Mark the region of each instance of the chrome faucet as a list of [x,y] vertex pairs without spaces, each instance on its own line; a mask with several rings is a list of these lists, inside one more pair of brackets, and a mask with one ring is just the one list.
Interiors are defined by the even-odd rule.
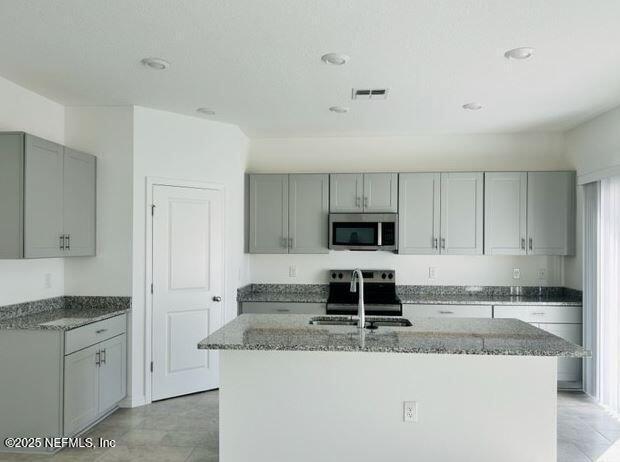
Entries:
[[360,269],[356,269],[352,272],[350,288],[350,292],[357,292],[356,282],[359,286],[358,309],[358,328],[363,329],[365,326],[365,319],[364,296],[364,283],[362,271]]

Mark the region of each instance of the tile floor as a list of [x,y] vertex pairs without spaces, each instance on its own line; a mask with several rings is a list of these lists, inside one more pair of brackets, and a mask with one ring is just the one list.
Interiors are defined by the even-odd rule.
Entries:
[[[162,401],[134,409],[120,409],[88,432],[88,436],[115,439],[118,447],[110,449],[72,449],[62,451],[54,456],[0,455],[0,462],[11,461],[66,461],[114,462],[129,461],[168,462],[218,462],[218,391],[213,391]],[[620,461],[620,456],[611,456],[608,450],[616,440],[620,440],[620,422],[613,419],[581,393],[561,392],[558,399],[558,462],[584,462],[597,461],[606,451],[608,455],[599,460],[606,462]]]

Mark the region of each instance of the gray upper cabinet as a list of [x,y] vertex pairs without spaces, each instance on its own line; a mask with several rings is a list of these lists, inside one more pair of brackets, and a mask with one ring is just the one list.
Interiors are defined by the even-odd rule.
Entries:
[[363,211],[364,178],[363,174],[330,174],[330,191],[329,210],[333,213],[354,213]]
[[483,192],[483,172],[462,172],[457,173],[441,173],[441,229],[440,246],[442,254],[469,255],[479,255],[483,253],[483,207],[484,203]]
[[404,173],[399,175],[399,254],[439,254],[440,223],[440,193],[441,175],[437,173]]
[[250,175],[250,204],[249,249],[250,253],[288,253],[288,175],[270,175]]
[[485,225],[484,246],[486,255],[523,255],[527,253],[526,247],[527,233],[527,172],[490,172],[485,174]]
[[64,156],[63,175],[64,233],[65,237],[64,248],[66,256],[90,256],[95,255],[95,242],[96,232],[95,228],[96,216],[95,206],[96,200],[96,162],[94,157],[65,147]]
[[293,174],[289,175],[251,174],[250,179],[250,200],[249,253],[328,253],[327,242],[329,178],[328,174]]
[[363,198],[364,212],[375,213],[380,213],[391,212],[396,213],[398,210],[398,175],[395,173],[365,173],[363,176],[363,187],[364,193]]
[[573,255],[575,250],[575,193],[576,185],[574,172],[528,172],[528,206],[527,215],[528,227],[527,246],[528,254],[537,255]]
[[329,201],[329,176],[325,174],[290,174],[289,179],[289,253],[328,253],[328,223]]
[[329,208],[331,213],[357,213],[361,212],[378,213],[396,213],[398,209],[398,173],[367,173],[363,174],[347,173],[345,174],[330,174],[330,195]]
[[38,258],[95,255],[96,209],[96,160],[94,156],[77,152],[54,143],[25,133],[0,133],[0,214],[3,218],[0,228],[0,258]]
[[63,237],[63,147],[58,144],[29,135],[25,135],[25,169],[24,226],[25,233],[24,244],[24,258],[58,257],[63,255],[62,243]]

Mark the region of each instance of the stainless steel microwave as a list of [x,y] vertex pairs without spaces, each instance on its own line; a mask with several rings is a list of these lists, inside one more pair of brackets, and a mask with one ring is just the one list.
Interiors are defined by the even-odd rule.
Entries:
[[379,214],[365,213],[360,214],[354,213],[338,213],[329,215],[329,248],[335,250],[377,250],[396,251],[398,247],[398,214],[394,213]]

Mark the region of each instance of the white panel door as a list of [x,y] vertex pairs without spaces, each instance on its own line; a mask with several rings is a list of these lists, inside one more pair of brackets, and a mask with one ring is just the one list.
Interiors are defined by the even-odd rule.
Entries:
[[465,255],[479,255],[483,253],[483,172],[467,172],[465,173],[441,173],[441,233],[440,246],[442,254]]
[[197,344],[209,334],[221,327],[224,318],[222,301],[224,261],[223,256],[223,193],[217,190],[163,186],[156,185],[153,189],[153,202],[155,206],[153,221],[153,283],[152,350],[153,354],[152,399],[156,400],[216,388],[219,384],[217,352],[196,349]]
[[439,254],[440,215],[440,173],[401,173],[399,177],[399,246],[398,253],[403,254]]
[[484,251],[486,255],[526,255],[527,211],[527,172],[490,172],[485,174],[485,202],[484,206],[485,216]]

